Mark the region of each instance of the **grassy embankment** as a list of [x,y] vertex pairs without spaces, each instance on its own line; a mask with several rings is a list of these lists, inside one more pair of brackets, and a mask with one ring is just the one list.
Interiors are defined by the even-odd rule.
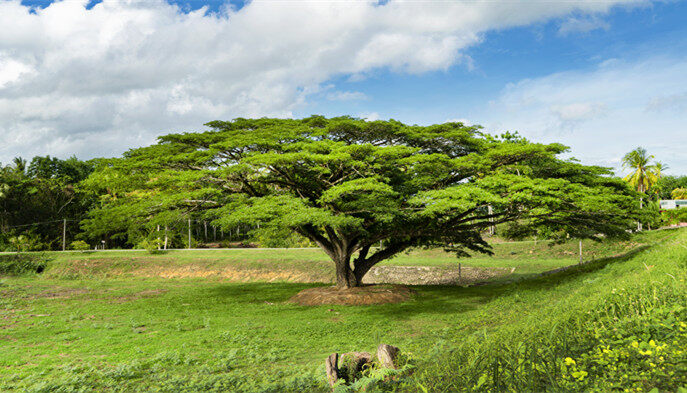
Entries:
[[[207,278],[216,277],[240,281],[333,282],[333,264],[320,249],[263,250],[259,249],[234,249],[229,250],[176,250],[156,255],[143,252],[102,251],[89,253],[75,252],[45,254],[51,261],[51,268],[46,276],[57,278],[137,276],[186,278],[203,277]],[[477,254],[469,258],[456,259],[455,255],[439,250],[414,250],[401,254],[390,260],[383,262],[380,266],[430,266],[456,270],[458,262],[467,267],[486,267],[515,268],[513,276],[524,276],[578,263],[578,241],[570,241],[563,244],[552,244],[548,242],[504,242],[495,238],[492,243],[494,256]],[[623,242],[609,241],[603,242],[583,241],[583,254],[585,261],[621,254],[664,237],[666,233],[659,231],[636,235],[632,240]]]
[[[217,251],[195,254],[181,252],[162,255],[131,254],[61,254],[49,263],[44,274],[2,278],[0,289],[0,391],[227,391],[324,391],[323,358],[333,351],[373,350],[380,341],[396,345],[409,354],[416,371],[391,383],[377,384],[380,389],[447,391],[459,389],[571,390],[597,387],[629,373],[637,386],[649,389],[659,380],[674,390],[680,384],[674,361],[677,347],[687,345],[683,325],[685,321],[685,271],[687,267],[687,230],[646,233],[626,244],[604,243],[597,245],[598,256],[617,254],[643,243],[663,242],[657,246],[628,257],[598,261],[554,275],[480,287],[415,287],[417,294],[412,302],[391,305],[302,307],[284,302],[294,293],[317,284],[246,282],[233,282],[221,277],[170,279],[134,276],[142,263],[148,266],[210,264],[226,264],[303,271],[325,269],[324,259],[312,250],[306,257],[293,251],[274,254],[253,250],[217,255]],[[532,244],[520,243],[491,258],[477,258],[463,263],[506,264],[512,267],[540,265],[526,274],[575,262],[575,243],[562,246],[559,259],[555,248],[532,249]],[[611,368],[596,365],[595,351],[607,342],[613,356],[625,349],[634,360],[616,377],[603,374]],[[389,263],[454,265],[456,261],[431,250],[400,257]],[[650,339],[665,351],[664,363],[653,369],[667,374],[642,374],[651,362],[661,362],[655,348],[654,355],[640,355],[637,351],[650,351]]]

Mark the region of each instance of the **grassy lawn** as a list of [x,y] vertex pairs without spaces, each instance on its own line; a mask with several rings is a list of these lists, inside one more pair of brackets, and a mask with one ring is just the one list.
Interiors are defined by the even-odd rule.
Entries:
[[[217,373],[228,373],[266,383],[281,371],[288,375],[298,374],[303,368],[313,371],[331,351],[373,350],[379,342],[391,342],[412,353],[431,346],[437,333],[448,326],[455,328],[457,323],[473,327],[480,322],[480,308],[496,295],[490,289],[417,288],[419,301],[403,304],[359,307],[333,306],[305,307],[284,303],[288,298],[309,285],[303,284],[275,283],[225,283],[200,280],[81,280],[67,283],[41,280],[18,279],[6,281],[3,290],[4,305],[2,338],[4,343],[0,361],[3,382],[34,378],[36,383],[48,375],[61,376],[74,366],[113,371],[152,361],[163,366],[166,372],[203,375]],[[134,373],[125,379],[133,378],[144,384],[148,378]]]
[[[417,286],[415,298],[407,303],[370,306],[331,306],[305,307],[286,302],[302,289],[322,284],[289,282],[289,278],[275,282],[260,282],[257,275],[252,282],[238,282],[216,277],[165,278],[125,274],[139,268],[141,264],[193,266],[225,264],[247,266],[257,270],[316,271],[315,277],[326,277],[332,270],[324,255],[316,250],[244,250],[234,251],[171,252],[163,255],[107,252],[88,254],[71,253],[54,255],[45,274],[0,279],[0,391],[197,391],[324,391],[323,360],[330,352],[373,351],[379,343],[394,344],[420,362],[464,339],[539,316],[545,309],[570,302],[571,290],[603,284],[593,277],[567,276],[559,280],[538,279],[520,284],[499,284],[477,287]],[[527,243],[495,244],[495,256],[460,260],[466,265],[515,267],[527,274],[576,263],[576,242],[552,247]],[[584,249],[598,257],[617,254],[645,244],[677,236],[675,231],[662,231],[636,236],[631,242],[619,243],[584,244]],[[395,258],[387,264],[446,266],[456,265],[456,259],[438,250],[418,250]],[[687,232],[681,231],[683,241]]]

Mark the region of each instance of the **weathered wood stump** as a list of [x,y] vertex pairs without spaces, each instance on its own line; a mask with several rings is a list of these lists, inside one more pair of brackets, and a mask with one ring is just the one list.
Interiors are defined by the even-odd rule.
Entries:
[[390,345],[384,344],[380,344],[377,350],[377,358],[383,367],[393,369],[398,369],[396,361],[399,352],[399,348]]
[[[342,379],[349,385],[361,377],[365,367],[373,367],[373,356],[367,352],[348,352],[342,354],[334,353],[328,356],[325,362],[327,378],[330,386],[333,388],[337,382]],[[393,369],[398,369],[397,360],[400,349],[390,345],[382,344],[378,347],[376,356],[381,367]]]
[[327,377],[329,383],[332,388],[338,380],[339,376],[338,375],[338,353],[333,353],[327,358],[325,362]]

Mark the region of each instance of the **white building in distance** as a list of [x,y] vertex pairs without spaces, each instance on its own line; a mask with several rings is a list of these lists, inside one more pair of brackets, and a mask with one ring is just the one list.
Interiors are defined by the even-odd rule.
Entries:
[[660,209],[665,210],[669,210],[679,208],[687,208],[687,200],[661,200],[659,201],[660,207]]

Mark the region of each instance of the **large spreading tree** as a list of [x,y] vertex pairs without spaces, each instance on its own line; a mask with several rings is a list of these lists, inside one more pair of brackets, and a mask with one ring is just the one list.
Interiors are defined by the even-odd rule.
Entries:
[[431,246],[443,247],[463,255],[469,251],[490,253],[489,245],[481,237],[487,227],[513,221],[523,227],[563,236],[594,239],[605,236],[625,236],[637,216],[634,191],[623,181],[613,177],[608,169],[556,158],[568,149],[560,144],[536,144],[510,133],[496,138],[482,132],[480,128],[455,122],[429,126],[406,125],[396,121],[366,121],[349,117],[329,118],[314,116],[304,119],[240,119],[207,123],[211,131],[164,135],[156,145],[128,151],[123,158],[109,161],[88,180],[108,191],[101,208],[93,213],[92,222],[97,222],[97,216],[123,210],[149,221],[168,214],[180,215],[201,212],[227,230],[246,223],[263,228],[289,228],[320,246],[334,262],[337,286],[344,288],[359,286],[365,274],[378,263],[412,247]]

